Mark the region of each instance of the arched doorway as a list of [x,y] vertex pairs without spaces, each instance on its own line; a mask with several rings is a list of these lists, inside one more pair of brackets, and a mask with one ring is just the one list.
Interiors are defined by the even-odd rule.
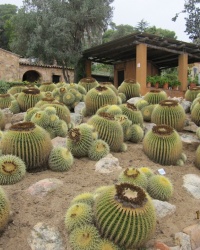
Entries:
[[23,76],[23,81],[24,81],[32,82],[39,81],[40,75],[37,71],[32,70],[28,70],[30,71],[25,72]]

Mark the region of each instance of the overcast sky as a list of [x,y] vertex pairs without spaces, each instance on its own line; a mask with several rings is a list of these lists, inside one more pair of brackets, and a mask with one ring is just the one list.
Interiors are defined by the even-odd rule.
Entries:
[[[128,24],[132,26],[137,26],[137,23],[141,21],[142,19],[148,22],[149,25],[152,26],[154,25],[158,28],[168,29],[176,32],[178,39],[182,41],[190,42],[188,35],[184,32],[185,28],[185,22],[183,14],[180,15],[176,22],[171,21],[172,17],[183,9],[184,5],[184,0],[114,0],[113,7],[115,7],[112,21],[118,25],[123,24]],[[0,0],[0,4],[13,4],[18,6],[22,6],[23,0]]]

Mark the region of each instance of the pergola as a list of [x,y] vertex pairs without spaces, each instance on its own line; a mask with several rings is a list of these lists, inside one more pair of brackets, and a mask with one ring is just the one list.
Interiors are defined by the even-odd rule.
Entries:
[[[164,69],[175,67],[178,67],[178,77],[181,83],[181,90],[184,91],[187,89],[187,76],[188,64],[196,62],[200,62],[200,46],[190,43],[185,42],[145,33],[138,32],[123,37],[83,51],[82,55],[86,60],[86,75],[89,76],[91,75],[91,62],[95,62],[114,65],[115,66],[121,63],[125,63],[132,60],[135,60],[135,69],[131,71],[136,73],[134,74],[129,73],[129,77],[135,78],[141,85],[141,89],[143,93],[147,91],[146,90],[147,64],[149,63],[159,70]],[[114,78],[115,86],[117,81],[115,73]]]

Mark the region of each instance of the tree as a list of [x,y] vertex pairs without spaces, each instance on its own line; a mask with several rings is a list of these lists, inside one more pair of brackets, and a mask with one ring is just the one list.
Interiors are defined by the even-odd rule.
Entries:
[[76,65],[81,57],[81,53],[83,48],[92,44],[92,37],[102,33],[106,28],[111,17],[113,9],[110,5],[114,0],[42,0],[24,0],[23,5],[16,17],[12,21],[15,26],[15,30],[11,45],[13,50],[25,56],[32,57],[30,56],[36,57],[46,63],[51,63],[56,60],[58,64],[63,66],[63,72],[66,82],[70,81],[66,67],[75,66],[75,76],[76,74]]
[[185,32],[189,35],[189,38],[193,40],[194,43],[199,44],[200,44],[200,0],[185,0],[184,7],[184,9],[180,12],[175,14],[175,15],[172,19],[172,21],[176,21],[179,15],[179,14],[183,13],[186,14],[185,21],[186,19],[186,28]]
[[138,32],[146,32],[146,31],[149,26],[149,24],[143,19],[139,22],[138,23],[136,27],[135,26],[135,31]]
[[145,32],[156,35],[164,37],[173,39],[177,39],[176,33],[173,31],[167,29],[157,28],[155,27],[157,26],[150,26],[152,27],[148,27],[145,31]]
[[11,33],[12,27],[10,21],[12,17],[12,16],[16,15],[17,11],[17,6],[9,4],[4,4],[6,5],[0,5],[0,47],[4,49],[9,50],[9,41]]

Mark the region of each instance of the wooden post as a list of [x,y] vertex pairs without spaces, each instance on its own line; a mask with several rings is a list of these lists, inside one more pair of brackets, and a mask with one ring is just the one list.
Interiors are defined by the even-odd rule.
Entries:
[[179,55],[178,60],[178,79],[181,83],[180,90],[182,91],[186,91],[187,89],[187,79],[188,63],[188,54],[186,53]]
[[140,93],[141,91],[141,95],[143,95],[147,92],[146,87],[147,68],[147,45],[142,43],[136,46],[136,81],[140,83],[141,88]]
[[90,60],[86,60],[85,63],[85,67],[86,77],[91,77],[91,61]]

